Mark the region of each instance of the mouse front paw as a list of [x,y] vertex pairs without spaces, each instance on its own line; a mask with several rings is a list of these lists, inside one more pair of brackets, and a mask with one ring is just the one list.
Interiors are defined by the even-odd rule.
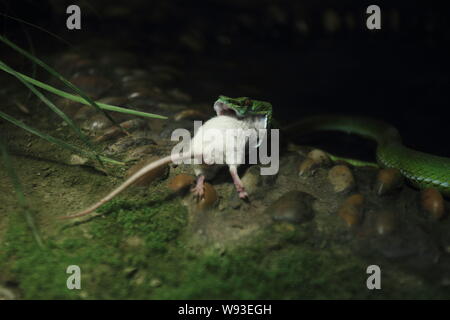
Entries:
[[240,200],[241,199],[247,200],[248,198],[248,193],[244,190],[242,190],[238,192]]

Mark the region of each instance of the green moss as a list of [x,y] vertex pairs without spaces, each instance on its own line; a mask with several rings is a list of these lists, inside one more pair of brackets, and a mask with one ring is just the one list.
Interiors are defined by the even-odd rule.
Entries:
[[[161,184],[152,188],[152,192],[144,197],[134,188],[125,197],[112,201],[100,209],[104,216],[91,219],[84,223],[62,228],[60,233],[46,240],[46,249],[39,249],[19,215],[12,215],[0,257],[0,267],[5,277],[18,283],[22,298],[31,299],[290,299],[403,298],[445,298],[445,293],[415,282],[415,278],[398,280],[404,274],[392,271],[390,265],[383,266],[382,291],[371,291],[366,288],[366,267],[373,262],[363,260],[344,250],[318,249],[310,239],[313,232],[312,225],[297,226],[278,224],[269,227],[249,243],[224,251],[209,249],[201,251],[186,246],[189,234],[184,233],[187,222],[187,212],[178,199],[171,199],[169,192]],[[72,264],[80,266],[82,274],[82,290],[68,290],[66,286],[67,277],[66,268]]]
[[[312,249],[306,245],[298,245],[300,230],[296,236],[292,230],[287,238],[285,234],[276,235],[279,242],[275,249],[271,248],[275,241],[272,230],[268,231],[255,240],[254,245],[239,247],[223,255],[216,253],[205,254],[180,266],[182,275],[166,289],[158,291],[154,297],[166,299],[305,299],[366,297],[368,291],[365,287],[365,270],[358,259],[350,259],[338,256],[329,252],[323,252]],[[353,282],[346,281],[353,277]]]
[[[135,201],[115,200],[99,211],[109,214],[105,219],[99,218],[90,221],[88,238],[80,232],[73,232],[73,228],[78,229],[78,227],[67,228],[59,235],[46,240],[47,247],[41,251],[35,244],[22,220],[18,217],[14,217],[9,225],[0,259],[0,266],[15,278],[18,283],[24,298],[43,299],[92,298],[127,298],[133,289],[125,269],[150,265],[152,260],[165,253],[182,231],[186,222],[186,211],[177,200],[165,201],[165,192],[157,192],[146,200]],[[66,270],[72,263],[81,267],[83,290],[68,290],[66,286],[67,277]],[[137,250],[131,250],[121,245],[127,236],[140,236],[144,238],[143,246]]]

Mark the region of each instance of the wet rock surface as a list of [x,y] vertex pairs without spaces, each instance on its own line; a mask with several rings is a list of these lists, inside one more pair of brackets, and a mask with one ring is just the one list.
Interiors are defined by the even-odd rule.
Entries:
[[271,215],[274,221],[282,221],[300,224],[312,220],[314,217],[314,213],[312,208],[312,204],[313,198],[308,194],[302,192],[294,191],[290,191],[282,196],[266,209],[266,213]]

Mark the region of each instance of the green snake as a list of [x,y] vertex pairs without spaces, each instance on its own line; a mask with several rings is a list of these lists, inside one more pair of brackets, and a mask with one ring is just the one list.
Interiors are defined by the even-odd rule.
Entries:
[[373,140],[377,143],[376,156],[378,164],[382,167],[398,169],[405,178],[418,188],[434,188],[438,190],[447,197],[450,197],[450,158],[441,157],[414,150],[403,145],[400,135],[396,128],[384,122],[366,117],[345,116],[335,115],[319,115],[306,118],[287,127],[290,136],[316,131],[330,130],[356,134]]

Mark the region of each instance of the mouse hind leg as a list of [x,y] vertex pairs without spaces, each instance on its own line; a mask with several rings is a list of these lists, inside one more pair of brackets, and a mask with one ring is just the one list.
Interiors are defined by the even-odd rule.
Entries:
[[229,170],[233,180],[235,186],[239,196],[242,199],[248,199],[248,195],[242,182],[238,174],[236,165],[229,165]]
[[195,187],[192,188],[191,191],[197,199],[202,199],[204,196],[204,187],[205,175],[202,169],[198,167],[196,167],[195,169],[194,167],[195,174],[197,177],[197,179]]

